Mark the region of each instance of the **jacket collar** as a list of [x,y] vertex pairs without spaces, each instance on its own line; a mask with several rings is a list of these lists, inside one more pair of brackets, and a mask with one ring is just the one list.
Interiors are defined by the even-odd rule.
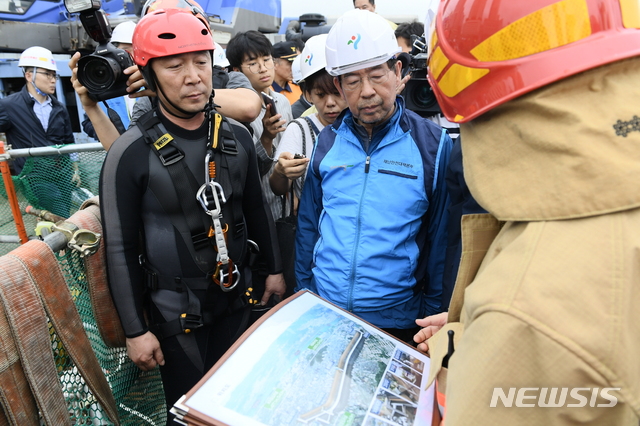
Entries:
[[[27,85],[30,83],[26,81],[26,83],[22,88],[20,92],[21,95],[24,100],[27,104],[28,106],[32,107],[35,102],[35,98],[29,93]],[[60,104],[60,103],[56,97],[52,95],[48,95],[48,99],[50,99],[52,104],[53,105],[51,106]]]
[[[338,134],[355,143],[359,143],[365,150],[365,152],[369,152],[377,147],[382,140],[386,138],[385,144],[389,143],[397,139],[399,131],[403,133],[398,124],[404,112],[404,99],[398,95],[395,102],[395,110],[391,117],[379,125],[374,127],[372,133],[370,142],[368,133],[364,127],[356,122],[351,112],[347,107],[334,123],[332,126]],[[353,137],[349,137],[350,133]],[[368,145],[368,149],[364,148]]]

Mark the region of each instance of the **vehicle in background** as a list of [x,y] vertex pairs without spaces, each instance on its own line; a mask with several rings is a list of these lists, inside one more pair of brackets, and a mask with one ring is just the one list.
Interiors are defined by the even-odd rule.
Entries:
[[[80,124],[84,114],[70,82],[70,71],[67,65],[71,55],[78,50],[87,55],[95,50],[96,44],[85,31],[77,15],[70,15],[65,7],[63,0],[0,0],[0,83],[0,98],[20,90],[24,84],[23,72],[18,66],[18,60],[21,52],[32,46],[41,46],[53,51],[60,77],[57,83],[56,96],[68,109],[74,132],[81,134]],[[215,40],[225,47],[229,39],[238,32],[256,29],[265,33],[277,34],[280,29],[281,17],[281,0],[198,0],[208,16]],[[101,5],[112,28],[126,20],[137,20],[144,3],[142,0],[104,0]]]

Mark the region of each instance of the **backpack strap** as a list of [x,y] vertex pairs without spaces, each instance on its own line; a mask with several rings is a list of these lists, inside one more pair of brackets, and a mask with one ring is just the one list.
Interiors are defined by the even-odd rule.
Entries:
[[315,139],[320,132],[320,131],[313,121],[308,117],[300,117],[302,118],[307,122],[310,128]]
[[[306,157],[306,137],[305,130],[302,125],[300,121],[302,118],[306,122],[309,127],[309,131],[313,137],[313,143],[315,144],[319,131],[317,127],[309,117],[300,117],[300,118],[292,121],[292,123],[296,123],[300,128],[302,135],[302,154]],[[301,191],[304,186],[306,173],[299,177],[301,180]]]

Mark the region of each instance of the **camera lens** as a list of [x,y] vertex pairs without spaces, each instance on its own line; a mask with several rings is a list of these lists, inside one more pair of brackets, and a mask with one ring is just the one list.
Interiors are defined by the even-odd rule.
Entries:
[[113,85],[120,75],[120,67],[114,59],[91,55],[80,60],[78,72],[78,78],[81,84],[85,86],[90,92],[98,92],[106,90]]
[[432,108],[437,104],[437,100],[430,86],[426,80],[424,83],[414,88],[414,90],[411,94],[412,99],[413,103],[416,107],[421,109],[428,110]]
[[109,80],[109,71],[106,66],[102,63],[96,63],[95,66],[89,67],[86,70],[87,74],[87,78],[93,82],[98,85],[102,85],[106,84]]

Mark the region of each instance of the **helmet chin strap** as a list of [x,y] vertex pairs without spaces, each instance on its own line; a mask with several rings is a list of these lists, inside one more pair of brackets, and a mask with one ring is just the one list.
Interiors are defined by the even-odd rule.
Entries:
[[37,93],[42,96],[46,98],[49,95],[45,93],[38,88],[35,83],[35,76],[37,72],[38,67],[34,67],[33,76],[31,83],[36,92]]
[[[158,100],[163,107],[166,112],[175,117],[182,119],[191,119],[203,111],[199,111],[194,113],[189,112],[174,104],[166,95],[156,78],[156,85],[158,89],[162,94],[162,98],[158,98]],[[162,99],[163,97],[166,101],[173,109],[184,115],[179,115],[175,113],[166,106]]]

